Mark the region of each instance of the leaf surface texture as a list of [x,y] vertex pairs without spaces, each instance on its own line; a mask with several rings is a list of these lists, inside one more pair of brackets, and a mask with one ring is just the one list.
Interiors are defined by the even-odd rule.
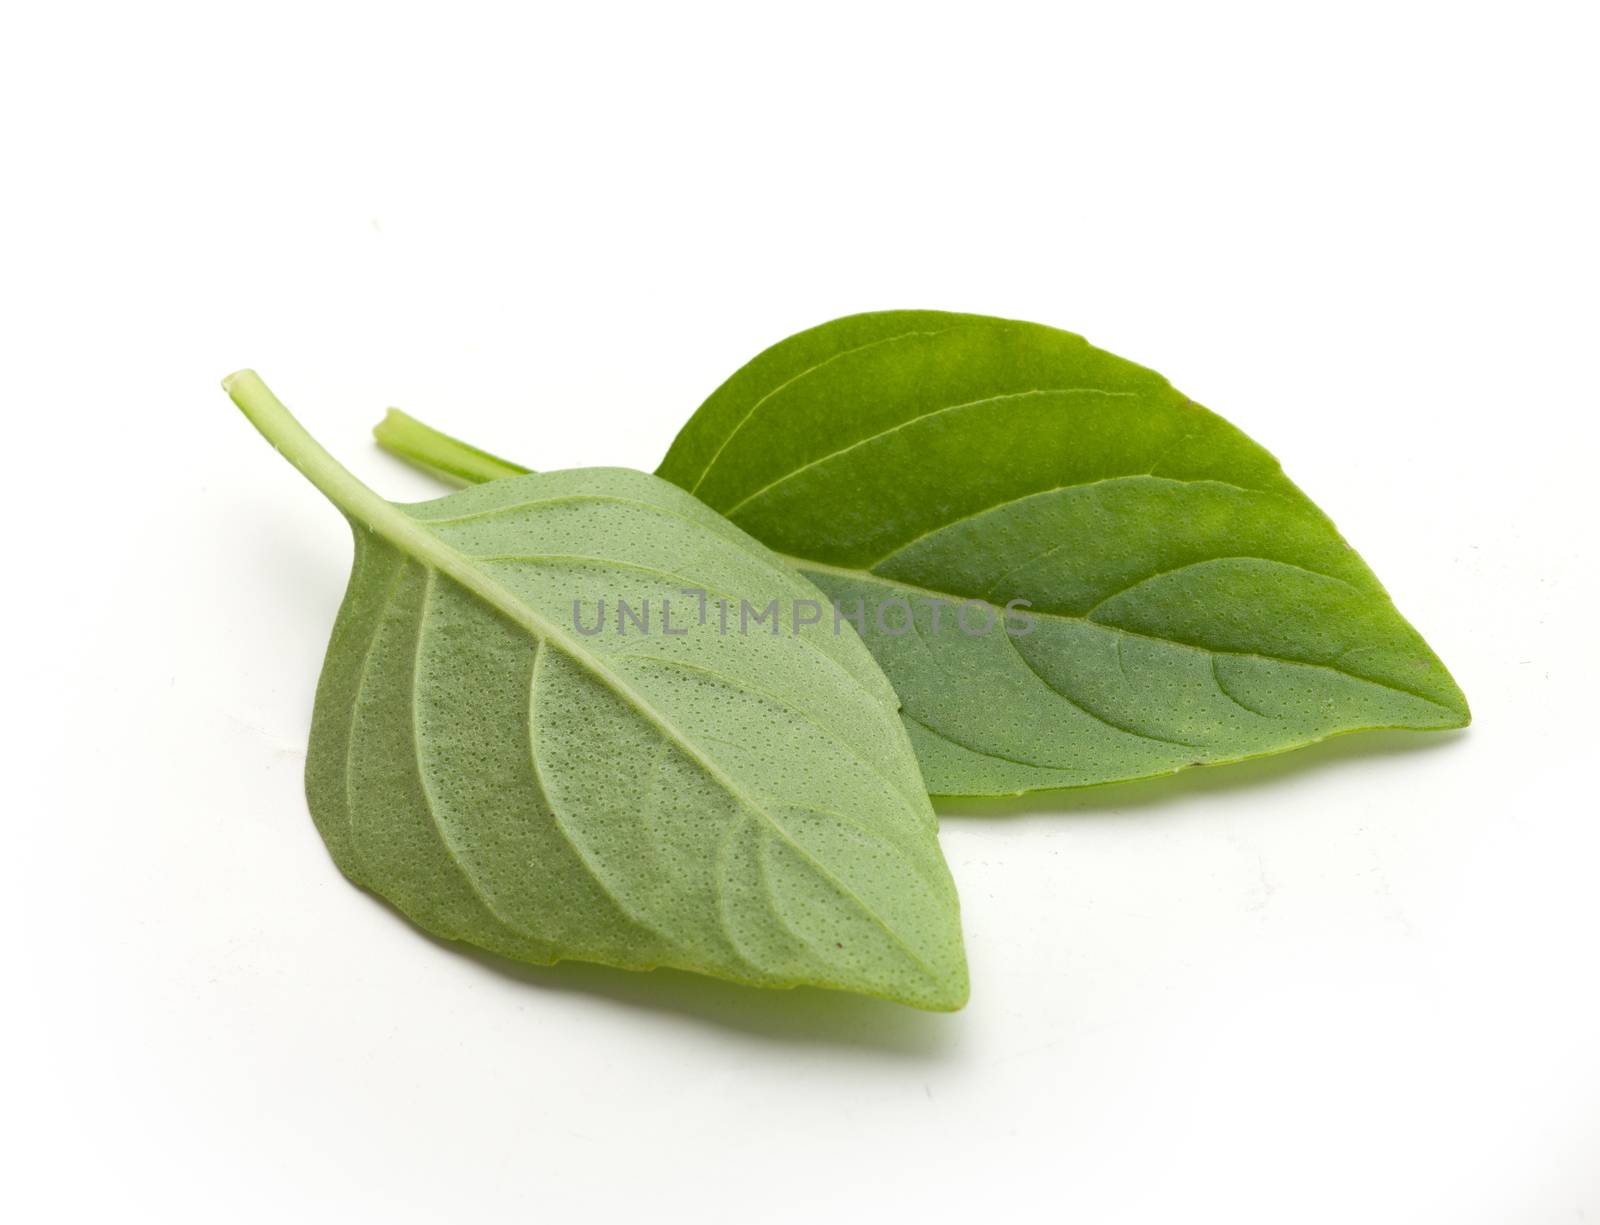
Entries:
[[[318,689],[306,775],[311,812],[340,869],[430,932],[529,962],[583,959],[632,968],[670,966],[766,987],[809,985],[852,990],[935,1010],[960,1007],[968,991],[957,900],[894,693],[862,643],[830,625],[721,634],[716,598],[782,606],[826,597],[748,536],[677,487],[640,472],[599,469],[520,476],[400,508],[296,458],[295,445],[279,447],[331,495],[355,528],[355,564]],[[650,633],[618,632],[618,599],[650,614]],[[688,587],[707,591],[708,615],[703,622]],[[603,632],[592,630],[600,599],[607,609]],[[660,623],[669,603],[673,634]]]
[[[1273,753],[1360,728],[1457,728],[1470,719],[1465,699],[1441,663],[1329,520],[1286,476],[1271,454],[1154,373],[1055,328],[937,311],[853,315],[789,338],[761,354],[720,387],[685,426],[658,471],[763,541],[849,609],[865,601],[864,639],[899,694],[929,790],[940,795],[992,795],[1111,782]],[[964,601],[973,627],[1014,599],[1029,601],[1030,633],[962,633],[955,613]]]

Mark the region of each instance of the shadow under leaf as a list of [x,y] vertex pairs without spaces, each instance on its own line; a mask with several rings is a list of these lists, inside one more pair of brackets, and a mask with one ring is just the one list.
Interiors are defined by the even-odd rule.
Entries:
[[362,893],[430,943],[468,961],[486,973],[540,992],[587,996],[634,1012],[663,1014],[773,1042],[862,1049],[914,1058],[935,1058],[956,1046],[963,1021],[960,1014],[924,1012],[899,1004],[846,993],[806,987],[775,989],[746,986],[688,972],[665,968],[638,971],[578,961],[565,961],[546,966],[521,963],[459,942],[445,940],[417,928],[387,901],[363,889]]

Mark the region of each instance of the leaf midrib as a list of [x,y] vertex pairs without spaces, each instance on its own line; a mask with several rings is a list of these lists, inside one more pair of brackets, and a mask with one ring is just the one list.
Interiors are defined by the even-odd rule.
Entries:
[[[1455,718],[1460,713],[1438,700],[1405,687],[1359,675],[1326,663],[1281,657],[1258,652],[1221,649],[1133,630],[1080,615],[1028,608],[1025,615],[1087,625],[1151,642],[1230,657],[1259,659],[1266,662],[1322,669],[1358,682],[1405,695],[1426,703]],[[816,572],[926,595],[947,602],[974,601],[1000,612],[1004,607],[980,596],[970,596],[928,587],[884,576],[868,570],[828,564],[789,554],[779,553],[780,559],[803,573]]]
[[356,518],[404,553],[441,572],[536,638],[551,642],[586,670],[590,671],[676,744],[741,805],[757,816],[800,855],[815,871],[906,952],[937,987],[943,977],[883,918],[788,832],[750,794],[698,748],[695,743],[629,683],[552,622],[540,615],[517,595],[473,564],[473,558],[451,547],[393,504],[381,501],[381,507],[369,504],[361,515],[352,506],[341,506],[347,515]]

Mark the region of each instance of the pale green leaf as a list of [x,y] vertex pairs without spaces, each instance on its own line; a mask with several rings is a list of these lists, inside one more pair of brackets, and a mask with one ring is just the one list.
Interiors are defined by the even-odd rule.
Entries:
[[[763,606],[826,598],[757,542],[675,486],[637,471],[598,469],[514,477],[420,505],[395,507],[365,489],[309,438],[252,374],[230,379],[229,392],[257,425],[349,518],[357,540],[354,573],[335,627],[317,696],[306,780],[312,814],[340,869],[431,932],[533,963],[574,958],[633,968],[676,967],[761,986],[813,985],[857,991],[926,1008],[959,1008],[968,994],[957,901],[893,691],[853,633],[835,634],[830,618],[796,632],[721,633],[714,600]],[[616,633],[618,598],[653,615],[651,633]],[[711,611],[702,624],[696,599],[682,589],[705,590]],[[609,623],[592,637],[596,604],[604,599]],[[681,633],[664,633],[663,604]]]

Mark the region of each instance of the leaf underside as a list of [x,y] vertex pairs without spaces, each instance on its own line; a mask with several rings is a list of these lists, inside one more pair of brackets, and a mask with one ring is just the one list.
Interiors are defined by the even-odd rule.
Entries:
[[[894,694],[860,642],[825,623],[799,633],[720,634],[714,605],[704,625],[687,587],[760,605],[824,597],[748,537],[670,484],[627,470],[588,470],[511,478],[403,509],[426,547],[409,548],[353,519],[357,558],[318,690],[306,781],[313,817],[341,869],[429,931],[529,962],[581,959],[634,968],[673,966],[761,986],[815,985],[863,992],[925,1008],[959,1008],[968,993],[957,901]],[[652,633],[616,634],[616,600],[652,609]],[[593,638],[575,632],[573,601],[590,629],[602,598],[609,623]],[[661,633],[662,600],[683,635]]]
[[[658,471],[763,541],[849,609],[865,600],[864,639],[901,697],[905,722],[932,794],[982,796],[1105,783],[1274,753],[1361,728],[1456,728],[1470,721],[1466,700],[1437,657],[1396,609],[1372,572],[1264,449],[1150,371],[1090,346],[1081,337],[1033,324],[937,312],[890,312],[845,318],[779,342],[732,376],[687,423]],[[962,633],[952,604],[973,600],[997,610],[1013,599],[1031,601],[1031,633]],[[907,633],[897,604],[881,626],[870,611],[899,598],[911,607],[915,626]]]

